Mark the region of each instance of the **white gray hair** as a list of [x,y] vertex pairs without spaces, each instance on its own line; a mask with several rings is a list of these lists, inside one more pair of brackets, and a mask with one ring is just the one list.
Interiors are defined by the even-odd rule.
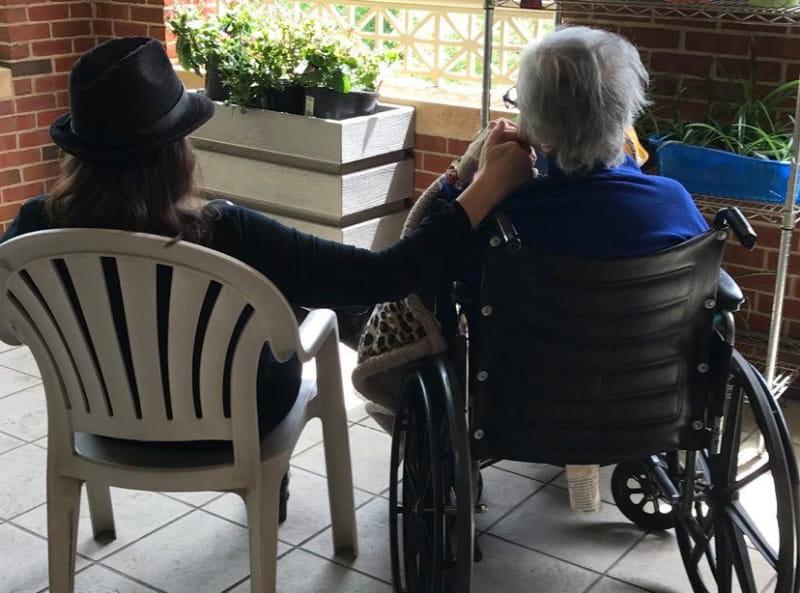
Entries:
[[624,160],[623,148],[626,131],[647,104],[645,92],[648,81],[648,74],[635,47],[622,37],[607,31],[576,26],[559,29],[527,48],[522,56],[518,85],[519,123],[521,129],[533,143],[550,146],[556,153],[557,165],[567,174],[584,174],[599,164],[610,167],[618,165]]

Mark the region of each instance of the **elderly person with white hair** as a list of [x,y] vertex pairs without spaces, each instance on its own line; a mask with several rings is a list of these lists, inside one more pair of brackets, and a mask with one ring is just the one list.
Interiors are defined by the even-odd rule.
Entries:
[[518,123],[521,135],[540,150],[538,166],[547,173],[526,183],[510,194],[501,207],[511,218],[525,243],[552,253],[580,256],[617,257],[641,255],[667,248],[704,232],[708,226],[686,190],[673,179],[643,174],[632,157],[625,152],[626,132],[646,104],[645,91],[648,75],[636,48],[623,38],[610,32],[581,27],[559,29],[527,48],[521,62],[515,102],[520,112]]

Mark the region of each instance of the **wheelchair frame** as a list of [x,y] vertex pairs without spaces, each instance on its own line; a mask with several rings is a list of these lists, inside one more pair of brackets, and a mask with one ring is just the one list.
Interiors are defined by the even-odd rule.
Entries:
[[[715,386],[716,396],[710,399],[707,409],[707,446],[695,450],[654,453],[639,461],[626,461],[616,466],[611,484],[615,502],[626,517],[647,530],[674,529],[693,593],[732,593],[735,579],[742,593],[758,593],[749,548],[754,548],[775,571],[774,583],[769,590],[778,593],[796,593],[800,587],[800,480],[791,439],[779,406],[759,372],[734,349],[735,332],[734,310],[718,310],[713,361],[724,380]],[[474,513],[482,511],[474,472],[499,460],[475,457],[470,443],[483,437],[471,422],[470,381],[469,356],[466,352],[463,358],[440,355],[424,361],[409,373],[395,424],[391,458],[390,523],[392,571],[396,593],[470,593],[473,563],[482,557],[475,541]],[[739,490],[770,473],[775,487],[779,547],[775,548],[739,502]],[[757,428],[764,438],[768,461],[739,478],[739,455],[745,406],[750,408]],[[756,235],[738,210],[730,209],[719,213],[714,226],[721,231],[731,229],[743,245],[752,248]],[[498,223],[499,235],[508,249],[519,249],[514,229],[501,219]],[[456,371],[455,364],[463,360],[466,368]]]

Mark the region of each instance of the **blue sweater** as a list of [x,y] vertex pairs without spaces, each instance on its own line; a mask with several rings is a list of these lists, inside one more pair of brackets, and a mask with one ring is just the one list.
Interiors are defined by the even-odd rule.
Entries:
[[[589,257],[619,257],[643,255],[665,249],[705,232],[709,227],[687,191],[676,181],[668,178],[643,174],[629,156],[620,166],[612,168],[598,168],[583,177],[570,177],[551,165],[549,174],[526,183],[511,194],[501,205],[501,209],[509,215],[524,243],[548,253]],[[445,182],[442,195],[453,200],[459,193]]]

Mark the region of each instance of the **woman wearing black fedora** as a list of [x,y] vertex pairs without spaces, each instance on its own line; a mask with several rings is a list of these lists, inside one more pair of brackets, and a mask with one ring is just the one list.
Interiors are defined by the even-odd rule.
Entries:
[[[452,205],[445,205],[414,233],[386,250],[377,253],[319,239],[284,226],[252,210],[219,200],[199,205],[193,201],[194,156],[186,136],[213,116],[214,104],[203,95],[186,93],[159,41],[146,38],[126,38],[107,41],[82,55],[69,76],[71,111],[53,122],[50,135],[63,152],[61,173],[49,195],[34,198],[25,203],[1,240],[39,230],[63,227],[110,228],[155,234],[198,243],[225,253],[251,265],[275,283],[293,305],[311,307],[342,307],[394,300],[448,278],[456,278],[469,266],[475,243],[472,229],[513,189],[531,177],[531,151],[520,144],[513,129],[502,122],[494,127],[484,169],[476,181]],[[268,348],[263,349],[258,392],[260,426],[265,432],[277,424],[291,407],[301,377],[298,361],[281,364],[270,362]]]

